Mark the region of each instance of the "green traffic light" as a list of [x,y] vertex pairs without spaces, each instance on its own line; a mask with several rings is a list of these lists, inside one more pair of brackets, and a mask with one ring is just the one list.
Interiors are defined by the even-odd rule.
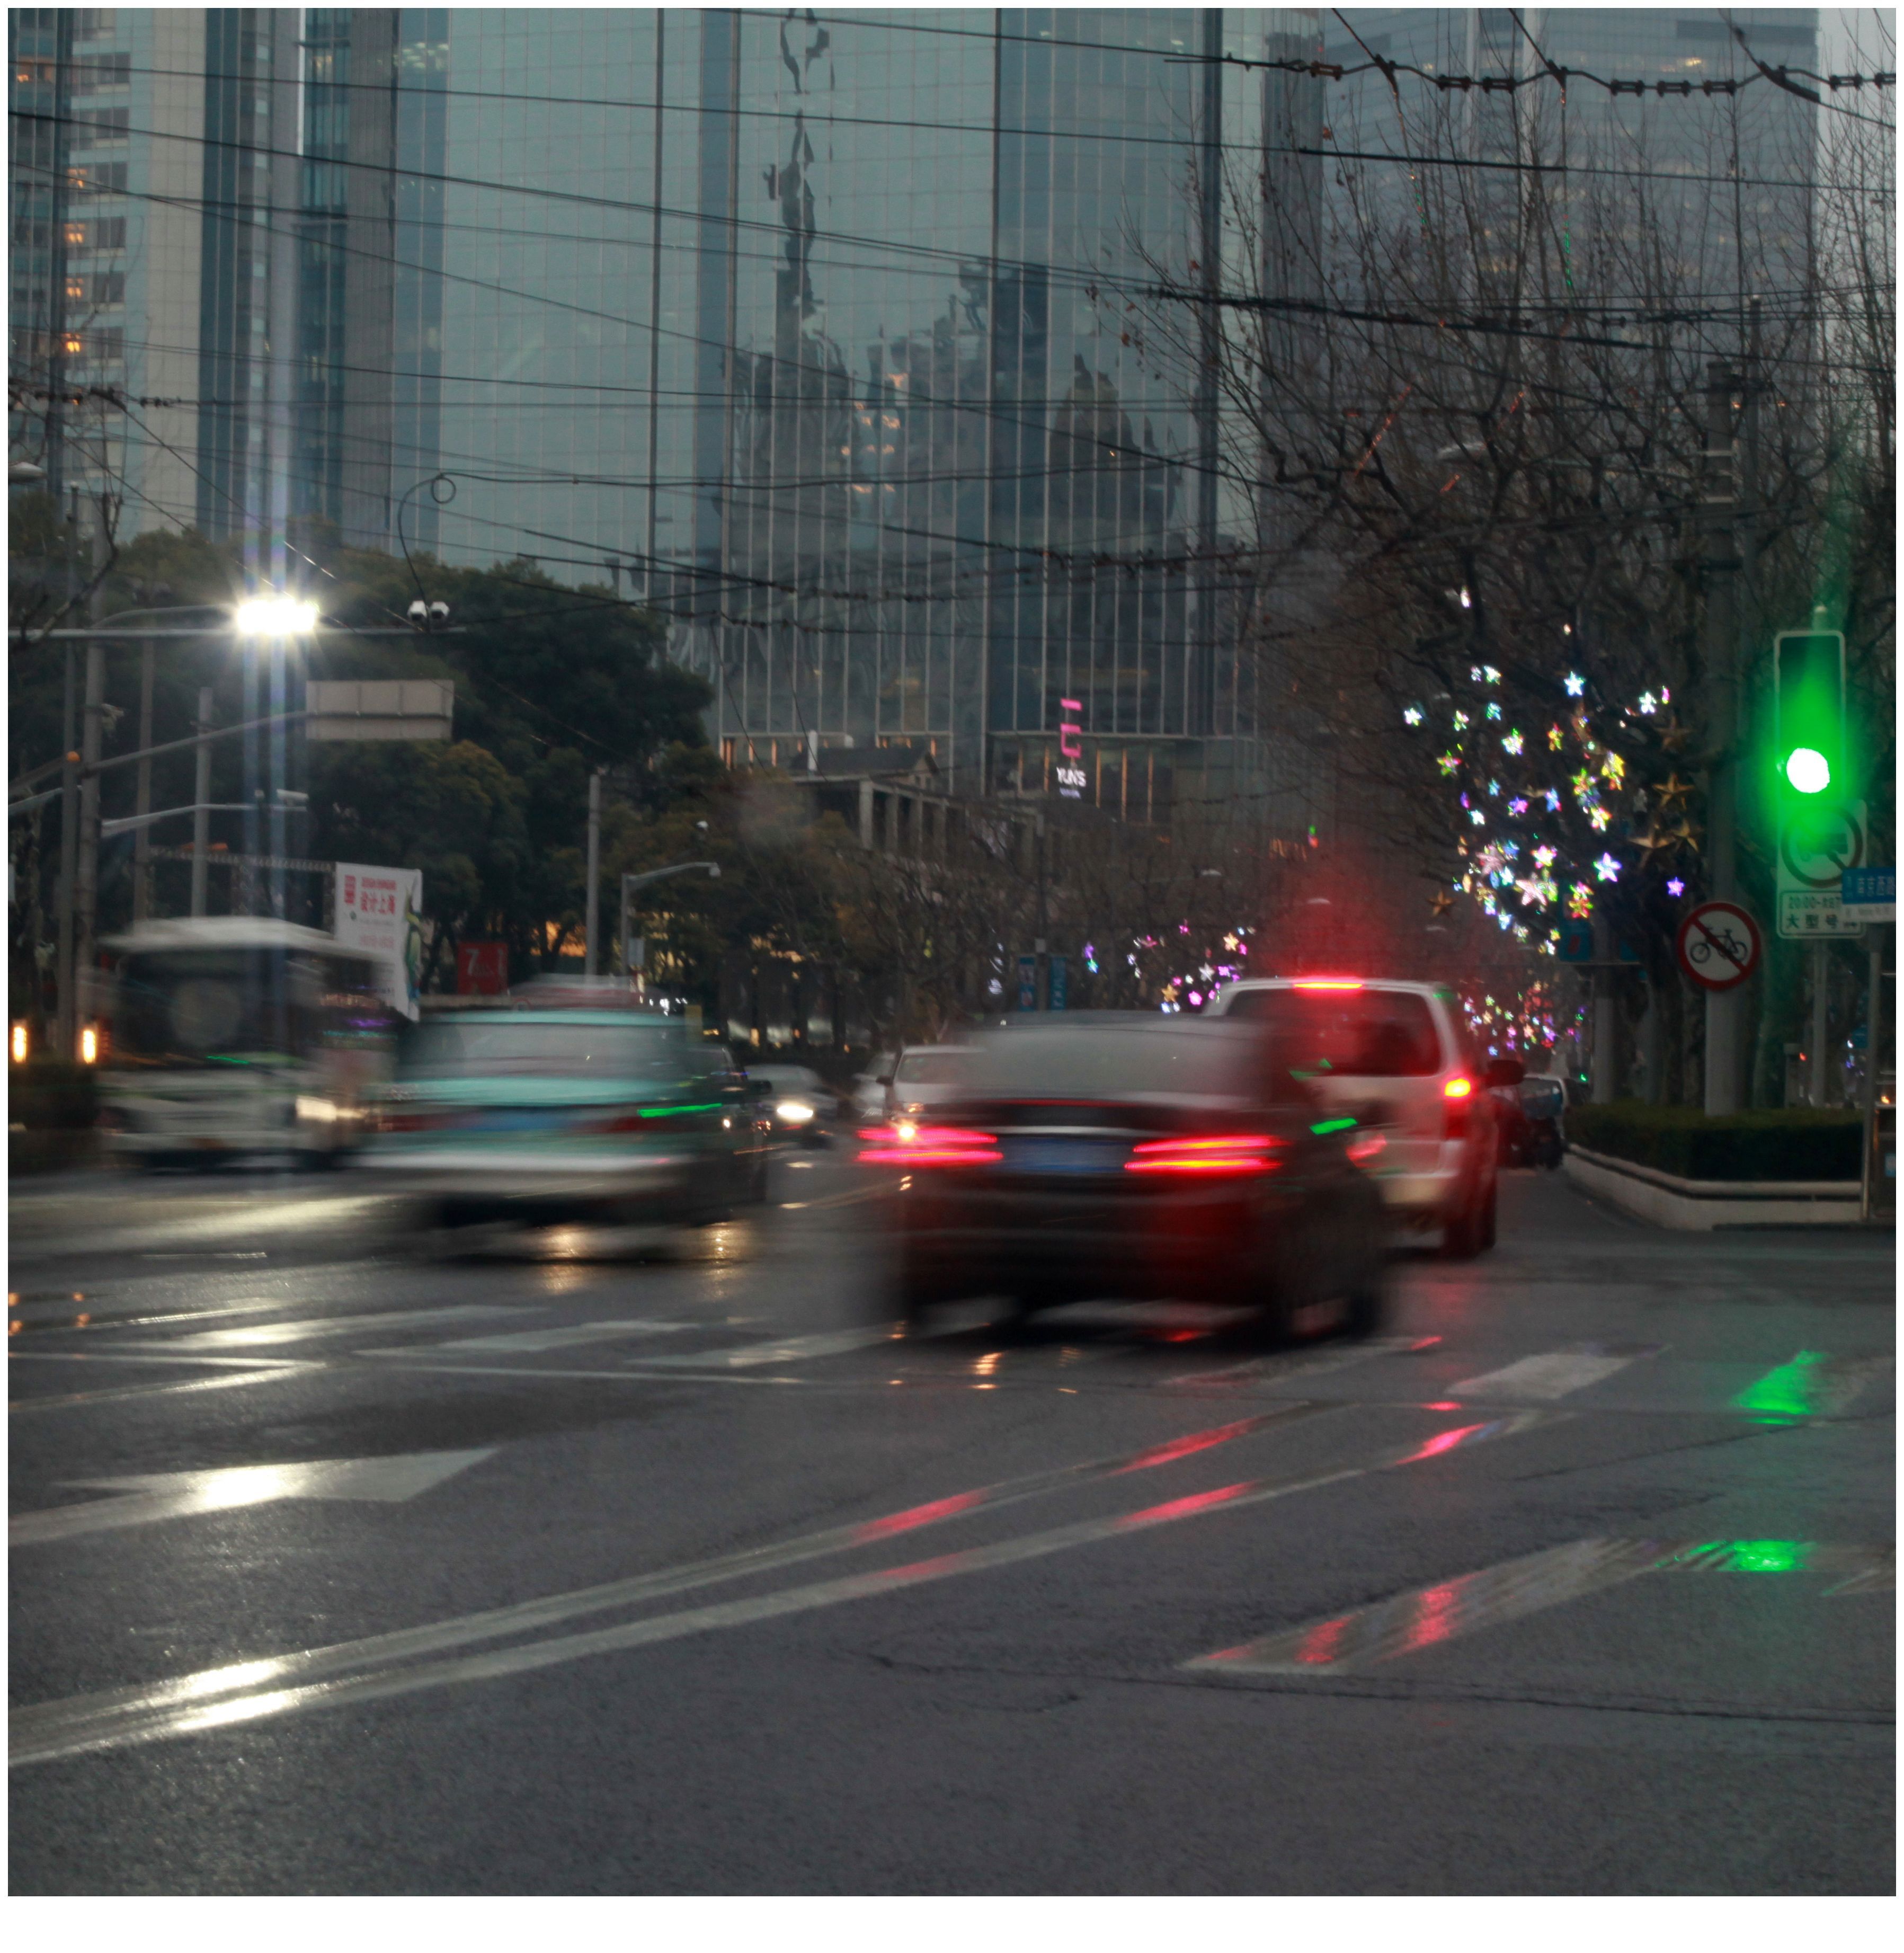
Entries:
[[1812,795],[1824,792],[1831,784],[1831,769],[1826,756],[1812,747],[1797,747],[1787,756],[1783,770],[1792,788],[1801,795]]

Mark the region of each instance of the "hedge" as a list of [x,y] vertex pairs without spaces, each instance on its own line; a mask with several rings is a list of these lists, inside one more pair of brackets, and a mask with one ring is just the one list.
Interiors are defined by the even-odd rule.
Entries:
[[1652,1106],[1636,1101],[1570,1108],[1564,1116],[1567,1142],[1585,1149],[1646,1165],[1687,1179],[1715,1181],[1856,1181],[1861,1173],[1861,1124],[1858,1114],[1837,1110],[1804,1108],[1747,1112],[1710,1118],[1694,1108]]

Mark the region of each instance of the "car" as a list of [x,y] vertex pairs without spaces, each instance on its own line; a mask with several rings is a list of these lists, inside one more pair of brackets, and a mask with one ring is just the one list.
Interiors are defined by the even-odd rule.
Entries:
[[1307,1074],[1326,1103],[1361,1121],[1373,1172],[1392,1215],[1414,1228],[1441,1230],[1445,1253],[1468,1259],[1495,1243],[1501,1124],[1496,1092],[1517,1083],[1524,1069],[1516,1059],[1481,1060],[1469,1045],[1455,994],[1447,985],[1344,976],[1245,980],[1213,997],[1205,1017],[1262,1020],[1285,1045],[1289,1062]]
[[1340,976],[1242,980],[1219,992],[1204,1013],[1205,1020],[1263,1024],[1293,1068],[1305,1074],[1330,1111],[1356,1118],[1370,1152],[1367,1163],[1392,1216],[1415,1230],[1441,1230],[1442,1252],[1452,1259],[1471,1259],[1495,1244],[1498,1195],[1498,1118],[1492,1088],[1517,1083],[1523,1072],[1518,1060],[1481,1061],[1470,1048],[1454,992],[1445,984]]
[[399,1041],[394,1075],[374,1114],[372,1136],[357,1165],[368,1180],[412,1198],[440,1227],[500,1218],[545,1224],[597,1219],[632,1223],[712,1221],[766,1197],[768,1152],[740,1074],[718,1049],[690,1038],[683,1019],[625,1010],[456,1011],[428,1015]]
[[887,1083],[881,1115],[888,1118],[926,1111],[958,1093],[966,1075],[972,1048],[962,1044],[907,1046],[897,1055]]
[[854,1078],[849,1092],[853,1116],[863,1124],[882,1121],[888,1114],[888,1089],[900,1056],[897,1051],[877,1056],[869,1067]]
[[771,1136],[779,1140],[793,1139],[807,1146],[824,1144],[828,1126],[838,1115],[837,1096],[812,1069],[799,1066],[769,1064],[747,1066],[746,1074],[750,1089],[766,1088],[758,1094]]
[[1354,1160],[1352,1121],[1329,1116],[1314,1092],[1276,1064],[1260,1027],[1132,1014],[1124,1022],[1054,1023],[986,1034],[964,1054],[958,1088],[919,1118],[899,1117],[862,1150],[868,1167],[891,1171],[892,1301],[908,1322],[967,1295],[1005,1296],[1021,1313],[1087,1299],[1185,1299],[1242,1307],[1273,1340],[1333,1325],[1357,1336],[1373,1332],[1384,1312],[1386,1249],[1380,1195]]

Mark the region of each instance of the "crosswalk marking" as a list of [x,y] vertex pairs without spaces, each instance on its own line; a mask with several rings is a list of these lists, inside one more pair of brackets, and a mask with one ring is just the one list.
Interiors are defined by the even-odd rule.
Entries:
[[460,1339],[433,1344],[388,1347],[359,1353],[367,1355],[408,1356],[439,1353],[533,1354],[594,1343],[706,1329],[706,1323],[638,1320],[600,1321]]
[[1621,1350],[1595,1346],[1549,1353],[1520,1359],[1500,1369],[1467,1378],[1451,1386],[1450,1396],[1458,1399],[1474,1398],[1544,1402],[1554,1400],[1609,1378],[1642,1356],[1657,1353],[1657,1346],[1631,1346]]
[[390,1328],[409,1328],[431,1324],[493,1319],[530,1312],[533,1305],[469,1305],[424,1309],[334,1316],[205,1331],[167,1339],[166,1346],[180,1350],[244,1349]]
[[803,1361],[900,1340],[903,1325],[894,1323],[781,1338],[729,1350],[643,1356],[638,1359],[643,1368],[669,1368],[734,1370],[778,1363]]
[[1651,1574],[1672,1572],[1811,1573],[1844,1575],[1827,1595],[1894,1591],[1895,1548],[1776,1540],[1655,1540],[1595,1538],[1571,1542],[1192,1660],[1182,1665],[1186,1669],[1233,1674],[1313,1675],[1342,1673],[1386,1663]]

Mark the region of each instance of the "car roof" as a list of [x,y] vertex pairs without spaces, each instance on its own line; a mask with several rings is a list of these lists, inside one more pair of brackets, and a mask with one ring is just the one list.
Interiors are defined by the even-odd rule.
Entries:
[[538,1024],[665,1027],[685,1032],[685,1020],[656,1012],[578,1008],[508,1011],[476,1010],[431,1013],[424,1021],[434,1024],[506,1025]]
[[1217,994],[1226,995],[1232,992],[1307,988],[1317,994],[1330,994],[1320,986],[1326,983],[1352,984],[1359,989],[1409,992],[1426,997],[1445,998],[1453,994],[1452,986],[1445,983],[1373,977],[1364,979],[1345,976],[1339,979],[1283,977],[1243,979],[1227,985]]

